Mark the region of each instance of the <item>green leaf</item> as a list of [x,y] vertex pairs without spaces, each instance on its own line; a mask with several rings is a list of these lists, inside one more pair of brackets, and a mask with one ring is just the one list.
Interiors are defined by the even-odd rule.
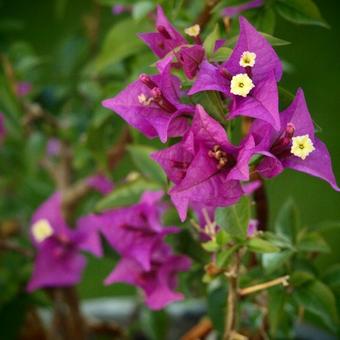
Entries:
[[295,271],[291,276],[289,282],[290,280],[290,284],[296,287],[300,286],[303,284],[307,283],[307,282],[315,280],[315,276],[312,273],[304,271]]
[[219,249],[219,245],[215,242],[217,241],[212,240],[204,243],[202,243],[202,247],[207,251],[210,252],[214,252],[218,250]]
[[224,319],[226,303],[227,289],[226,284],[221,284],[217,286],[210,285],[208,292],[207,307],[208,311],[208,315],[217,331],[222,333],[224,326]]
[[268,314],[270,329],[271,336],[273,339],[277,339],[276,334],[278,332],[280,325],[282,317],[285,313],[284,312],[284,306],[286,297],[286,293],[284,289],[281,288],[283,287],[275,287],[273,288],[268,290]]
[[219,31],[218,25],[216,24],[213,31],[208,35],[204,41],[203,46],[204,49],[208,58],[213,55],[214,51],[215,45],[216,40],[218,40],[220,36]]
[[137,38],[137,33],[144,31],[148,31],[149,27],[147,20],[141,22],[137,22],[131,18],[121,21],[113,26],[107,34],[106,36],[101,50],[95,61],[95,67],[97,72],[101,72],[109,66],[121,61],[125,58],[134,54],[140,53],[141,49],[143,48],[143,44],[141,40]]
[[231,54],[232,53],[232,49],[228,47],[221,47],[212,55],[211,59],[216,62],[223,62],[227,60]]
[[217,233],[216,237],[216,241],[219,246],[223,246],[227,244],[231,239],[231,236],[223,230],[221,230]]
[[291,44],[291,42],[278,38],[266,33],[260,32],[272,46],[283,46]]
[[216,91],[203,91],[192,96],[193,101],[202,105],[209,114],[219,121],[223,123],[225,122],[225,117],[226,113],[222,99],[220,93]]
[[[266,33],[260,32],[259,33],[273,46],[283,46],[291,44],[291,43],[285,40],[278,38]],[[236,43],[238,41],[239,35],[237,35],[228,40],[228,41],[226,45],[229,47],[233,47]]]
[[296,239],[299,225],[298,212],[296,208],[295,203],[292,199],[289,199],[282,207],[279,213],[275,222],[275,229],[278,234],[283,236],[289,239],[294,244]]
[[141,314],[141,322],[142,328],[150,340],[154,340],[163,339],[167,338],[168,324],[168,316],[165,310],[157,311],[151,311],[150,309],[143,307]]
[[333,289],[334,288],[339,288],[340,286],[340,263],[336,264],[327,269],[327,271],[323,274],[322,278],[325,283]]
[[243,196],[239,202],[235,204],[228,207],[222,208],[218,208],[216,211],[216,221],[219,226],[228,233],[234,238],[246,239],[247,235],[247,231],[250,218],[251,209],[250,208],[250,201],[249,197]]
[[282,268],[283,265],[289,260],[293,253],[291,250],[284,250],[284,251],[277,253],[273,253],[263,254],[262,259],[262,264],[265,270],[268,274],[275,272],[278,269]]
[[278,86],[279,93],[280,109],[282,109],[282,110],[286,108],[291,104],[294,99],[295,96],[292,93],[281,86]]
[[167,181],[166,176],[163,171],[161,167],[154,161],[150,158],[150,154],[156,150],[150,147],[142,145],[131,145],[127,147],[127,148],[136,166],[144,176],[152,181],[155,181],[166,187]]
[[159,184],[145,180],[143,177],[138,179],[130,182],[124,183],[115,188],[113,192],[99,201],[96,206],[95,210],[98,212],[109,209],[122,206],[129,205],[135,203],[139,200],[140,195],[147,190],[160,190]]
[[218,253],[216,257],[216,263],[219,268],[223,268],[227,266],[228,263],[231,258],[231,256],[238,248],[239,250],[239,245],[235,245],[225,250],[224,250]]
[[324,322],[330,329],[335,330],[337,323],[336,301],[334,296],[330,288],[323,283],[319,281],[312,281],[301,286],[294,290],[293,295],[297,302],[310,312],[320,317]]
[[316,25],[321,26],[326,28],[330,28],[327,22],[323,19],[319,10],[315,3],[311,0],[279,0],[275,2],[276,6],[276,10],[281,16],[287,20],[297,24]]
[[247,242],[247,246],[250,251],[261,253],[274,253],[279,251],[281,249],[276,246],[268,241],[265,240],[257,237],[256,237],[249,239],[249,241]]
[[268,34],[273,34],[275,26],[276,20],[276,16],[274,10],[271,8],[266,6],[255,12],[255,13],[253,21],[258,31],[264,32]]
[[283,235],[276,234],[272,232],[267,231],[262,234],[262,238],[268,241],[276,246],[280,248],[285,248],[294,249],[294,248],[289,239]]
[[139,20],[143,18],[154,8],[154,4],[150,1],[141,1],[134,5],[132,11],[132,16],[134,20]]
[[315,232],[311,232],[306,234],[304,233],[300,234],[298,238],[297,244],[297,248],[299,251],[308,252],[316,252],[329,253],[331,250],[329,246],[319,233]]

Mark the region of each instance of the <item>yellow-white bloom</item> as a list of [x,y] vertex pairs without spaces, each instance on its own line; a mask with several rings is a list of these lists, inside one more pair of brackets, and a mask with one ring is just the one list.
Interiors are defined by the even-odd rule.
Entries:
[[186,34],[192,37],[197,37],[200,33],[200,26],[197,24],[194,25],[189,27],[184,30],[185,34]]
[[256,54],[252,52],[248,51],[244,51],[242,54],[239,62],[240,66],[245,67],[253,67],[255,64]]
[[33,224],[32,229],[32,234],[35,240],[40,243],[41,242],[43,242],[46,238],[50,237],[53,233],[53,229],[50,224],[48,220],[44,219],[42,219]]
[[315,150],[315,148],[311,139],[310,139],[308,134],[305,135],[299,136],[297,136],[292,138],[292,140],[291,153],[296,156],[302,159],[303,160],[305,160],[308,155]]
[[255,86],[252,81],[252,79],[245,73],[241,73],[243,74],[238,74],[232,77],[230,88],[231,89],[231,93],[235,95],[239,95],[243,97],[246,97],[249,93]]

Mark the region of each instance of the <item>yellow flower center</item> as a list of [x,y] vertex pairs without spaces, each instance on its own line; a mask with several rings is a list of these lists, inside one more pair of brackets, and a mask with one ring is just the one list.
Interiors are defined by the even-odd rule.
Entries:
[[138,95],[138,99],[139,103],[146,106],[150,105],[150,104],[153,100],[153,98],[152,97],[148,98],[146,97],[144,93],[140,93],[142,94]]
[[246,51],[245,50],[242,54],[239,62],[240,66],[245,67],[253,67],[255,64],[256,54],[252,52]]
[[196,24],[192,26],[187,28],[184,30],[185,34],[186,34],[192,37],[197,37],[200,33],[200,26],[197,24]]
[[44,240],[52,235],[53,235],[53,229],[50,224],[48,220],[44,219],[42,219],[33,224],[32,229],[32,234],[36,241],[39,242],[39,243],[44,241]]
[[310,139],[308,134],[305,135],[299,136],[297,136],[292,138],[292,140],[291,153],[297,157],[302,158],[300,159],[305,160],[308,155],[315,150],[315,148],[311,139]]
[[242,74],[236,74],[238,75],[232,77],[230,88],[231,89],[231,93],[235,95],[239,95],[243,97],[246,97],[249,93],[255,86],[252,81],[250,77],[246,74]]

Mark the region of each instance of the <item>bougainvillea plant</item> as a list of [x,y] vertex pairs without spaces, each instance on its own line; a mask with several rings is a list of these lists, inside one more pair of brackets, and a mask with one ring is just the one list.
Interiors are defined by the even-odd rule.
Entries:
[[[19,254],[16,264],[26,269],[16,274],[15,289],[8,289],[0,311],[15,306],[17,296],[23,297],[28,311],[24,327],[33,320],[45,330],[35,307],[52,302],[53,310],[50,334],[59,333],[62,339],[85,339],[91,334],[106,332],[119,338],[132,338],[141,330],[152,339],[166,339],[164,324],[160,321],[172,303],[204,297],[203,319],[181,336],[184,340],[197,339],[290,339],[296,335],[296,321],[313,320],[317,326],[335,334],[339,332],[337,306],[339,267],[322,274],[312,262],[317,256],[330,250],[318,229],[305,228],[299,221],[295,202],[285,201],[273,225],[269,225],[266,191],[266,179],[275,179],[288,168],[322,179],[336,191],[340,191],[333,172],[331,158],[326,146],[318,137],[303,90],[298,87],[295,96],[281,87],[280,82],[285,68],[274,47],[283,41],[259,30],[260,24],[249,13],[262,13],[275,7],[277,12],[289,20],[326,26],[315,5],[313,17],[304,16],[290,15],[283,1],[272,2],[255,0],[226,6],[218,1],[208,1],[193,24],[177,27],[168,19],[162,6],[144,0],[137,5],[102,2],[111,6],[109,15],[151,19],[132,26],[137,48],[129,41],[127,50],[123,49],[124,31],[131,28],[131,18],[109,33],[97,58],[84,62],[80,83],[65,90],[57,89],[52,99],[49,91],[40,91],[9,58],[3,57],[5,91],[12,100],[0,105],[0,149],[6,162],[25,167],[25,181],[10,179],[12,170],[7,168],[3,186],[8,194],[8,201],[0,204],[2,212],[14,206],[11,190],[24,202],[32,202],[32,207],[14,211],[19,217],[16,223],[27,225],[23,240],[13,241],[11,233],[0,232],[0,248]],[[148,309],[148,325],[142,320],[123,331],[120,325],[88,321],[82,314],[76,290],[91,263],[103,268],[102,277],[91,277],[91,288],[102,286],[114,290],[117,283],[135,288],[139,294],[132,317],[139,315],[146,305]],[[99,16],[87,20],[88,51],[95,51],[98,30],[94,28]],[[110,58],[110,39],[115,41],[118,57]],[[132,80],[125,88],[111,74]],[[89,115],[80,118],[67,112],[77,112],[80,106]],[[61,116],[48,112],[60,104]],[[136,56],[135,68],[125,61]],[[31,192],[40,193],[38,199],[31,201]],[[39,291],[45,292],[49,302],[39,296]],[[4,271],[0,281],[11,275]],[[39,179],[29,186],[32,177]],[[6,147],[16,151],[6,153]],[[92,117],[92,110],[100,113]]]

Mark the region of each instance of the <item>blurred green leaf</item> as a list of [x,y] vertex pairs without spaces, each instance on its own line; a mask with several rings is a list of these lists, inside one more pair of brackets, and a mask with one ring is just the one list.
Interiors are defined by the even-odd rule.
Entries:
[[99,212],[109,209],[128,205],[132,204],[137,203],[141,194],[147,190],[159,190],[160,188],[158,183],[148,181],[142,177],[138,179],[130,182],[124,183],[116,187],[113,192],[99,201],[96,206],[96,211]]
[[304,284],[309,281],[313,281],[315,278],[315,277],[312,273],[304,271],[295,271],[290,277],[290,281],[289,279],[290,284],[296,287],[300,286],[303,284]]
[[293,295],[297,302],[310,312],[320,317],[330,329],[335,330],[338,320],[336,308],[336,301],[334,296],[331,290],[323,283],[319,281],[315,281],[304,284],[294,290]]
[[109,66],[114,64],[131,55],[139,53],[144,46],[142,42],[136,35],[140,32],[151,30],[147,20],[139,22],[137,22],[131,18],[129,18],[115,24],[109,31],[104,41],[100,52],[95,61],[95,65],[97,72],[101,72]]
[[231,259],[231,255],[237,250],[239,249],[239,247],[238,245],[234,245],[226,250],[223,250],[218,253],[216,257],[216,263],[219,268],[225,268],[230,260]]
[[259,31],[264,32],[267,34],[273,34],[274,32],[276,20],[276,16],[275,12],[271,7],[265,6],[256,11],[256,15],[255,15],[253,20],[252,21],[258,30]]
[[289,239],[293,244],[295,243],[299,226],[298,212],[295,203],[292,199],[289,199],[282,207],[279,212],[277,218],[275,222],[275,229],[278,234],[283,236]]
[[168,318],[167,314],[165,310],[157,311],[151,311],[150,309],[143,307],[141,314],[141,322],[142,328],[150,340],[166,339],[168,330]]
[[221,47],[212,55],[211,59],[216,62],[223,62],[227,60],[231,54],[232,53],[232,49],[227,47]]
[[[291,44],[291,43],[287,41],[273,36],[269,34],[263,32],[259,32],[260,34],[264,36],[269,43],[273,46],[283,46]],[[234,46],[238,40],[239,36],[240,35],[237,35],[228,40],[226,45],[229,47],[234,47]]]
[[291,104],[294,99],[294,94],[292,94],[292,93],[281,86],[278,86],[279,93],[280,109],[282,110],[286,108]]
[[297,24],[301,24],[318,25],[326,28],[330,28],[327,22],[323,19],[319,10],[315,3],[311,0],[277,0],[275,3],[276,9],[281,16],[287,20]]
[[68,2],[68,0],[55,0],[55,12],[56,16],[58,19],[62,18],[65,12]]
[[276,339],[277,332],[280,327],[281,321],[284,314],[284,307],[286,296],[285,290],[280,287],[275,287],[267,291],[268,295],[268,315],[270,331],[270,334],[273,339]]
[[279,269],[282,269],[282,266],[289,260],[293,253],[291,250],[284,250],[284,251],[277,253],[273,253],[263,254],[262,259],[262,263],[263,267],[268,274],[272,273]]
[[291,42],[278,38],[266,33],[260,32],[272,46],[283,46],[291,44]]
[[244,195],[239,202],[235,204],[228,207],[222,208],[218,208],[216,211],[216,223],[234,238],[246,239],[247,235],[247,231],[250,218],[250,199]]
[[207,300],[208,306],[208,315],[211,320],[213,324],[215,329],[221,334],[222,334],[224,327],[224,319],[226,303],[227,289],[226,284],[223,284],[220,280],[219,283],[221,282],[218,286],[211,284],[208,290],[208,296]]
[[263,238],[276,246],[280,248],[285,248],[294,249],[294,248],[291,242],[286,236],[273,233],[274,232],[272,232],[267,231],[263,233],[262,238]]
[[230,234],[226,233],[224,230],[220,230],[216,235],[216,241],[219,246],[223,246],[227,244],[231,239],[231,238]]
[[203,43],[203,47],[205,51],[208,58],[209,58],[213,55],[215,46],[216,40],[218,40],[220,36],[218,25],[215,25],[214,29],[206,38]]
[[268,241],[265,240],[257,237],[253,237],[255,238],[250,238],[248,242],[247,241],[247,246],[250,251],[258,252],[259,253],[272,253],[277,252],[281,249],[276,246]]
[[298,237],[297,246],[298,251],[309,252],[316,252],[329,253],[331,250],[329,246],[320,234],[316,232],[312,232],[308,233],[300,233]]
[[154,3],[151,1],[140,1],[133,6],[132,12],[132,16],[134,20],[139,20],[145,17],[154,7]]
[[322,279],[327,285],[333,289],[334,288],[340,288],[340,263],[337,263],[326,270],[322,275]]
[[209,241],[202,243],[202,247],[207,251],[210,252],[214,252],[218,250],[219,249],[219,245],[215,242],[217,241],[212,240],[210,241]]
[[136,166],[143,175],[147,178],[153,181],[159,182],[164,188],[167,184],[166,176],[161,167],[154,161],[150,158],[150,154],[156,150],[150,147],[142,145],[131,145],[127,147],[127,148]]

